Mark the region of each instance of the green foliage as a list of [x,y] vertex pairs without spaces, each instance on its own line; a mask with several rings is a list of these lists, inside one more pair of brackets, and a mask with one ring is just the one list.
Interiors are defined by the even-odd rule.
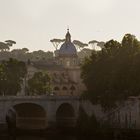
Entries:
[[64,39],[59,39],[53,38],[55,39],[51,39],[50,42],[52,43],[56,50],[58,49],[58,45],[61,43],[62,43],[66,40]]
[[48,92],[50,92],[50,78],[47,73],[40,72],[36,72],[32,78],[28,80],[29,90],[29,94],[32,95],[40,95],[44,94],[44,95]]
[[30,52],[29,51],[29,49],[27,48],[23,48],[20,50],[24,53]]
[[47,52],[41,51],[43,50],[39,50],[37,51],[33,51],[31,54],[31,55],[33,59],[33,60],[38,59],[39,60],[43,60],[53,58],[53,53],[49,51]]
[[23,78],[24,78],[27,72],[25,63],[12,58],[7,61],[2,61],[2,63],[0,65],[0,95],[15,95],[20,91],[21,87],[21,83],[23,82]]
[[73,42],[76,47],[81,50],[82,49],[87,46],[89,45],[78,40],[74,40]]
[[0,50],[1,52],[10,50],[10,47],[14,44],[16,44],[16,42],[12,40],[7,40],[4,42],[0,42]]
[[9,52],[11,46],[12,47],[15,43],[16,45],[16,42],[12,40],[7,40],[4,42],[0,42],[0,60],[9,60],[7,59],[12,58],[17,59],[22,61],[27,62],[29,58],[32,62],[39,61],[47,61],[49,59],[53,59],[53,52],[49,51],[45,52],[42,50],[35,51],[31,52],[30,53],[28,48],[16,49],[14,49],[10,51]]
[[76,54],[78,54],[78,58],[82,60],[85,59],[85,58],[90,56],[92,52],[92,50],[90,49],[85,48],[83,49]]
[[116,106],[116,102],[121,101],[128,98],[130,96],[136,96],[140,94],[140,88],[139,84],[140,80],[140,43],[135,37],[135,36],[128,34],[126,34],[123,39],[121,43],[118,42],[113,40],[108,41],[104,46],[105,46],[101,51],[97,52],[94,51],[91,56],[91,57],[86,59],[82,67],[82,77],[85,84],[87,88],[86,95],[93,103],[99,103],[105,108],[111,108]]
[[8,45],[6,43],[2,42],[0,42],[0,51],[2,52],[10,49]]
[[10,47],[14,45],[12,44],[16,44],[16,42],[12,40],[6,40],[5,43]]

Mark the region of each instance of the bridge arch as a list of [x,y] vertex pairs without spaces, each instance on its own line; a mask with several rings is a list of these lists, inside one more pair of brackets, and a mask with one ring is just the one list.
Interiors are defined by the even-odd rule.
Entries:
[[62,103],[58,108],[56,112],[56,123],[58,127],[71,127],[75,126],[76,122],[76,116],[75,111],[73,107],[70,103]]
[[47,115],[45,110],[41,105],[34,103],[21,103],[14,105],[12,110],[14,110],[16,118],[15,117],[16,122],[14,123],[16,123],[16,127],[22,129],[42,129],[46,128],[47,124]]

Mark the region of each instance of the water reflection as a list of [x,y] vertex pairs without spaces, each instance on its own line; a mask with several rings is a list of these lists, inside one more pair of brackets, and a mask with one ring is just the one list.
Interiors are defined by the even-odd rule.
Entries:
[[63,135],[59,136],[46,137],[36,136],[31,136],[25,135],[27,136],[16,136],[15,140],[60,140],[58,139],[63,140],[77,140],[76,137],[72,136],[67,136],[65,135],[61,136]]
[[41,137],[29,136],[19,136],[15,138],[17,139],[15,140],[46,140],[46,138]]

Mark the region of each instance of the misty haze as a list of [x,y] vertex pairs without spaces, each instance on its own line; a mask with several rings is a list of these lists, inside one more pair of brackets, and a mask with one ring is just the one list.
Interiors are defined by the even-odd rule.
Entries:
[[6,0],[0,0],[0,57],[0,140],[63,140],[88,140],[92,139],[97,140],[135,140],[140,138],[140,34],[139,30],[140,20],[139,16],[140,10],[139,6],[140,2],[137,0],[69,0],[14,0],[10,1]]

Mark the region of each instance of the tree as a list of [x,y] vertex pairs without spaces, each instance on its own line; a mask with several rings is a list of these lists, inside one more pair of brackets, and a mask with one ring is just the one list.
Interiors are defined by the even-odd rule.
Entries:
[[53,52],[49,51],[47,51],[46,54],[46,59],[52,59],[53,57]]
[[59,39],[53,38],[55,39],[51,39],[50,42],[51,42],[57,51],[59,44],[64,42],[66,40],[64,39]]
[[129,48],[133,47],[134,43],[133,45],[135,39],[136,39],[134,35],[128,34],[126,34],[123,38],[122,42],[122,46],[125,47]]
[[4,51],[11,49],[9,47],[5,42],[4,44],[4,42],[0,42],[0,48],[1,52]]
[[6,40],[5,42],[6,44],[9,48],[9,50],[11,46],[14,46],[12,45],[17,43],[16,42],[12,40]]
[[33,51],[31,54],[33,58],[33,59],[42,60],[49,59],[53,58],[53,53],[49,51],[47,52],[42,51],[44,50],[39,50],[37,51]]
[[94,50],[96,50],[97,46],[102,49],[104,48],[105,42],[101,41],[93,40],[91,42],[90,40],[88,44],[91,45]]
[[104,47],[106,47],[101,50],[105,50],[108,54],[109,55],[114,56],[118,53],[120,48],[121,48],[121,44],[118,42],[114,40],[111,40],[105,43],[107,44],[104,44]]
[[85,47],[89,45],[78,40],[74,40],[73,42],[75,46],[76,45],[79,50],[83,49]]
[[78,57],[83,60],[84,58],[85,60],[85,58],[90,56],[92,52],[92,50],[87,48],[86,48],[82,49],[82,50],[78,52]]
[[101,49],[105,47],[104,44],[105,46],[105,42],[101,41],[102,42],[98,42],[97,45],[97,46],[101,48]]
[[27,62],[29,58],[31,61],[41,61],[44,60],[42,61],[46,60],[54,58],[53,57],[53,52],[49,51],[45,52],[46,51],[41,50],[30,52],[29,53],[29,49],[28,48],[24,48],[20,49],[13,49],[10,54],[12,55],[10,56],[19,60],[23,60],[21,61]]
[[25,53],[29,52],[29,49],[27,48],[24,48],[20,49],[24,52],[23,53],[27,54]]
[[9,95],[15,95],[20,91],[22,82],[23,82],[23,78],[24,78],[27,72],[25,63],[12,58],[7,61],[2,61],[2,63],[0,65],[0,95],[4,95],[2,96]]
[[16,44],[16,42],[12,40],[7,40],[5,41],[8,45],[9,46],[13,46],[11,45]]
[[111,40],[105,43],[104,47],[101,51],[97,52],[94,51],[90,57],[86,59],[82,67],[82,77],[85,84],[87,88],[86,95],[93,103],[99,103],[105,108],[115,107],[119,101],[124,100],[125,100],[130,96],[138,96],[140,93],[140,89],[139,85],[140,77],[137,75],[140,75],[140,44],[138,40],[137,40],[135,36],[128,34],[126,34],[123,39],[121,43],[117,42],[118,41]]
[[36,72],[31,79],[28,80],[29,92],[29,94],[34,95],[44,95],[50,92],[50,78],[47,73],[40,72]]
[[5,51],[9,50],[12,45],[15,44],[16,44],[16,42],[11,40],[7,40],[4,42],[0,42],[0,49],[1,51]]

